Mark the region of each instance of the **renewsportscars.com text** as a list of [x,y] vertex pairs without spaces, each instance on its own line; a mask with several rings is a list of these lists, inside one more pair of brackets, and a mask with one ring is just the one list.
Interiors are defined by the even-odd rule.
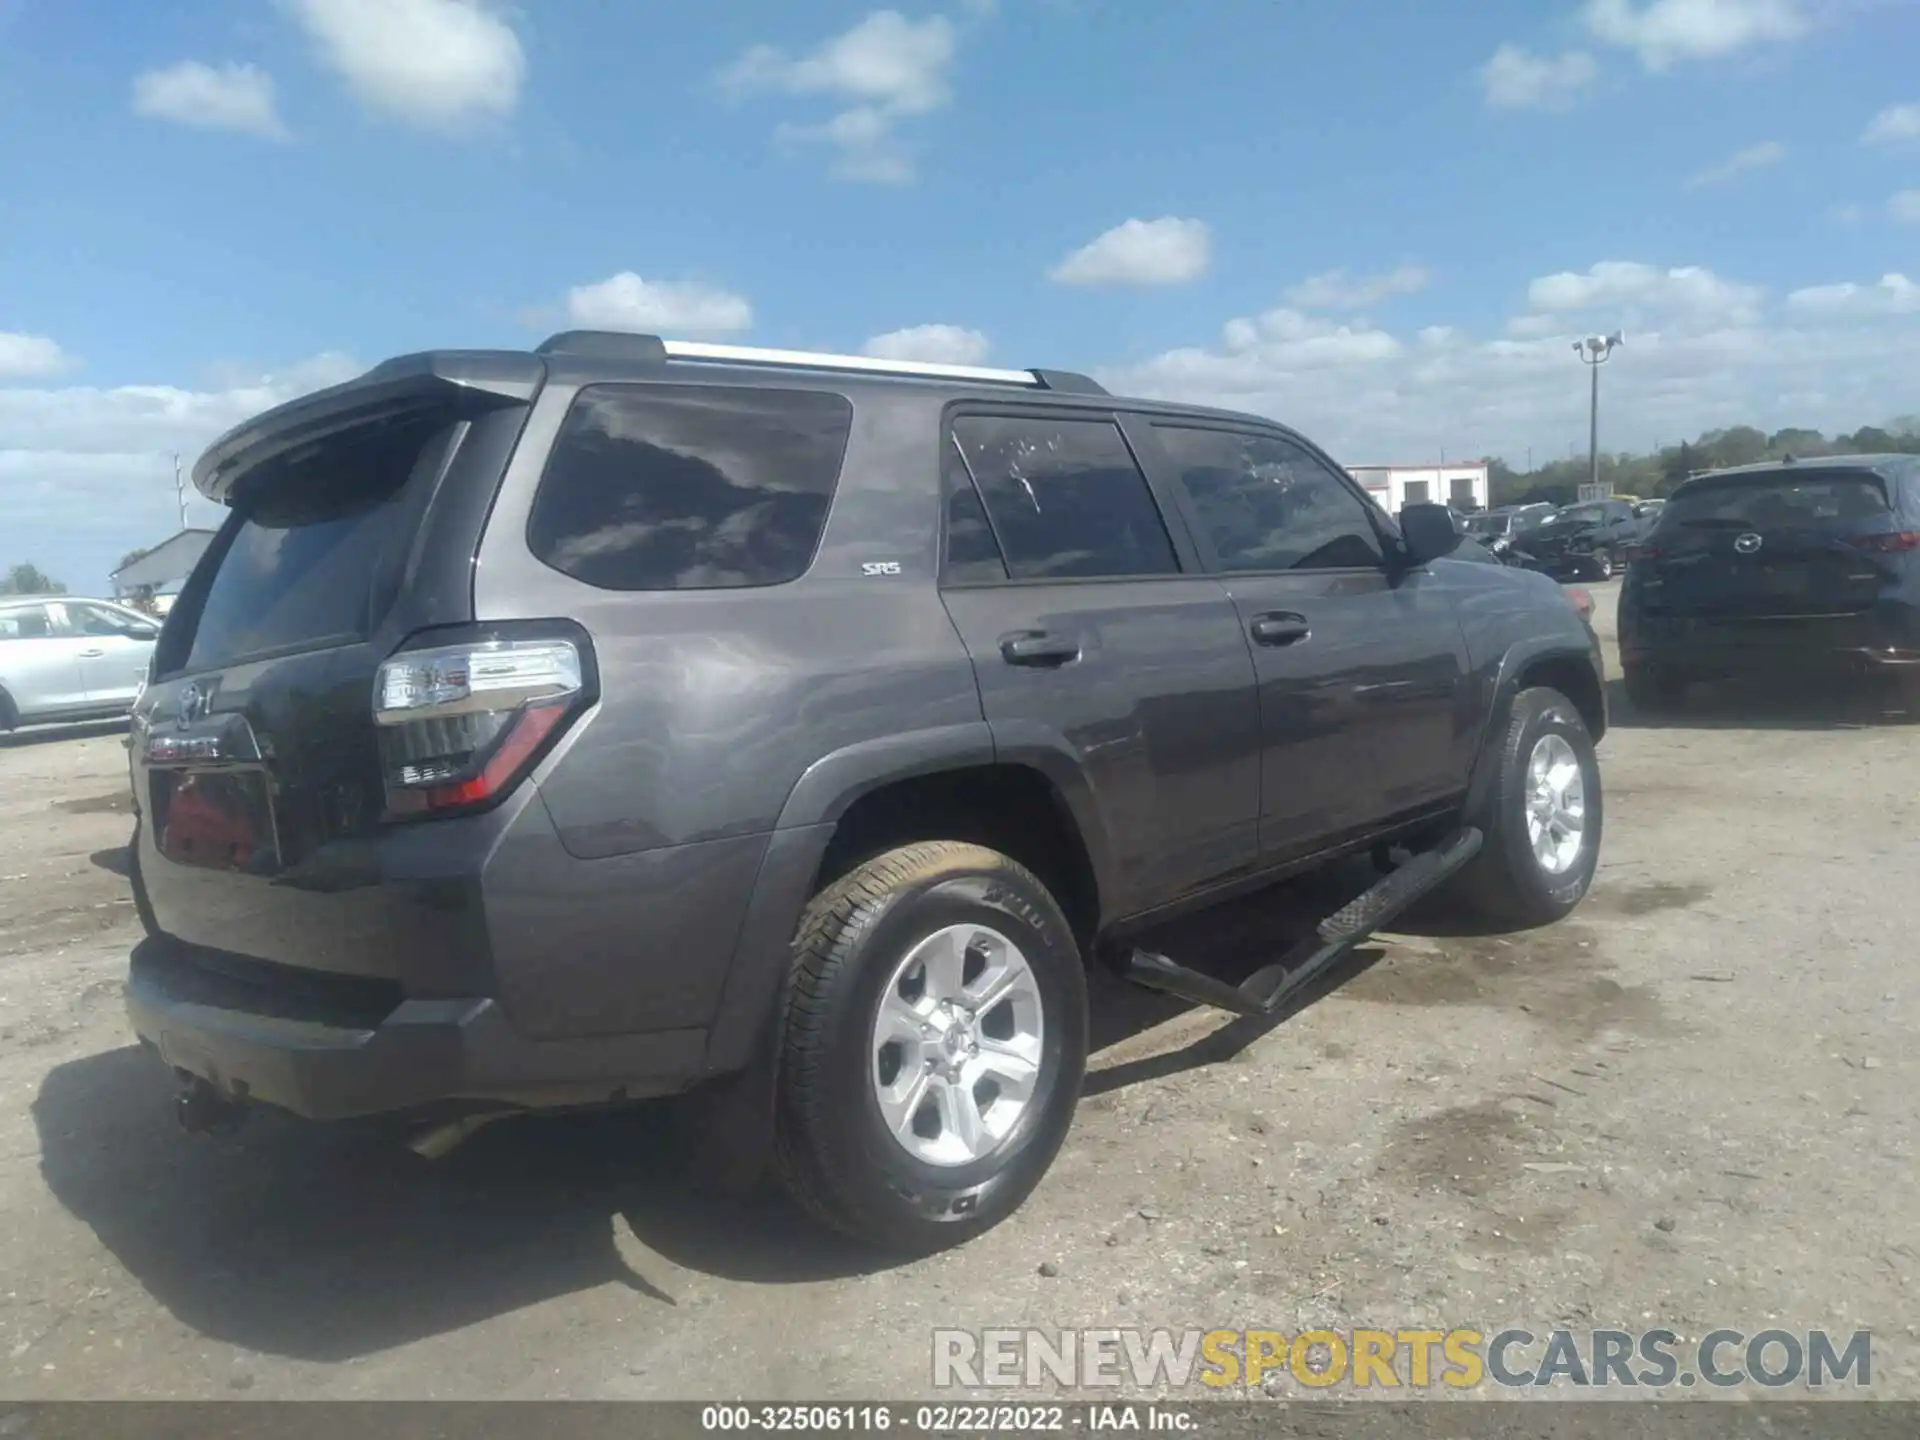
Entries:
[[1872,1383],[1870,1332],[1716,1329],[1691,1342],[1669,1329],[1575,1331],[1510,1328],[1494,1332],[1457,1328],[1286,1332],[1271,1330],[936,1330],[933,1337],[933,1384],[940,1388],[1115,1388],[1160,1389],[1258,1387],[1282,1376],[1308,1388],[1402,1389],[1503,1387],[1595,1389],[1867,1387]]

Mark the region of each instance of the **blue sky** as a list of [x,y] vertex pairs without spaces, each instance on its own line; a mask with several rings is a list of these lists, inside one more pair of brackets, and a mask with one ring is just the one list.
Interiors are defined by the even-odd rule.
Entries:
[[0,565],[30,558],[76,589],[100,590],[116,557],[173,529],[172,464],[251,411],[409,348],[527,344],[572,321],[752,342],[1091,369],[1116,386],[1255,409],[1299,424],[1352,464],[1503,452],[1516,463],[1585,442],[1585,385],[1568,340],[1624,325],[1629,343],[1608,369],[1603,444],[1638,447],[1736,421],[1846,428],[1920,410],[1920,7],[1904,0],[1493,0],[1471,6],[1372,0],[1343,5],[1227,0],[1180,6],[1097,0],[951,0],[929,6],[715,0],[693,8],[585,0],[513,7],[485,0],[0,0]]

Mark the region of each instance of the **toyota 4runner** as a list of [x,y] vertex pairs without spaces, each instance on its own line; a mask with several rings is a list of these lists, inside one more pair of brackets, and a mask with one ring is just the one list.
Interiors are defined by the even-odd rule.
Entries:
[[[1517,927],[1555,921],[1583,898],[1597,862],[1603,809],[1594,745],[1607,724],[1598,641],[1548,578],[1452,556],[1461,541],[1444,506],[1407,506],[1396,523],[1299,434],[1259,417],[1117,398],[1077,374],[911,364],[572,331],[531,352],[438,352],[404,357],[240,425],[197,461],[194,484],[231,512],[167,619],[133,726],[135,898],[148,931],[130,966],[131,1023],[174,1075],[187,1128],[211,1128],[260,1103],[321,1121],[376,1116],[434,1124],[700,1091],[818,1218],[887,1246],[940,1247],[995,1224],[1035,1187],[1069,1130],[1088,1054],[1087,965],[1241,1016],[1270,1017],[1375,929],[1436,888]],[[1138,946],[1147,925],[1348,855],[1373,853],[1381,878],[1292,952],[1237,987]]]

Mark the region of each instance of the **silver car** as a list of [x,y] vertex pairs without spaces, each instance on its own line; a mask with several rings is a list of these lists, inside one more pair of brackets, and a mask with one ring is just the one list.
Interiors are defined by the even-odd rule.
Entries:
[[0,732],[19,725],[115,716],[127,713],[143,689],[159,626],[152,618],[110,602],[65,596],[0,596]]

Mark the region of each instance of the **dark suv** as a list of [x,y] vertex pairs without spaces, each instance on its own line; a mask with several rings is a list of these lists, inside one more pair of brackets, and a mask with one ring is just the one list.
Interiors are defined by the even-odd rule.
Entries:
[[1864,455],[1766,463],[1703,474],[1678,487],[1630,561],[1618,606],[1623,682],[1635,707],[1652,710],[1673,705],[1695,679],[1879,676],[1911,712],[1920,702],[1920,456]]
[[1644,524],[1630,501],[1606,499],[1566,506],[1514,538],[1512,548],[1529,565],[1555,577],[1609,580],[1643,532]]
[[[1044,1173],[1070,1125],[1088,1052],[1087,963],[1185,998],[1264,1017],[1418,896],[1442,885],[1517,926],[1553,921],[1584,896],[1601,843],[1601,794],[1593,747],[1606,725],[1598,642],[1544,577],[1446,558],[1461,543],[1443,506],[1409,507],[1397,527],[1320,451],[1288,429],[1252,416],[1117,399],[1075,374],[918,365],[570,332],[529,353],[441,352],[403,358],[238,427],[197,462],[195,485],[232,512],[168,618],[135,723],[136,897],[149,930],[130,971],[132,1023],[178,1077],[182,1122],[206,1129],[258,1101],[312,1118],[417,1117],[441,1137],[490,1114],[617,1102],[698,1089],[724,1118],[711,1128],[773,1165],[815,1215],[862,1237],[911,1248],[958,1241],[1010,1213]],[[1150,923],[1358,851],[1384,873],[1297,951],[1235,988],[1133,943]]]

